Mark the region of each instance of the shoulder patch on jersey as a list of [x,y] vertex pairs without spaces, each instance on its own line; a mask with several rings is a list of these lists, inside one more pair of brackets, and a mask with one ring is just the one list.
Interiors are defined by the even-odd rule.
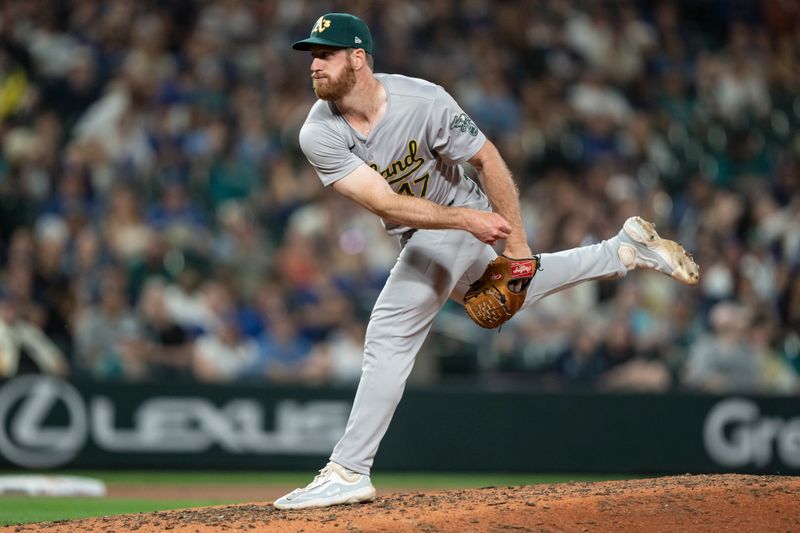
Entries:
[[474,123],[466,113],[461,113],[453,118],[450,128],[453,129],[457,129],[474,137],[478,135],[479,131],[477,127]]

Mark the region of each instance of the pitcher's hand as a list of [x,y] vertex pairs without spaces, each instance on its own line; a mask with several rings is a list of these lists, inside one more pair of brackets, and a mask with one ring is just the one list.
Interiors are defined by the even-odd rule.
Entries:
[[469,230],[476,238],[485,243],[489,244],[493,244],[497,241],[506,239],[511,232],[511,226],[506,219],[497,213],[482,211],[474,211],[474,216],[469,217]]

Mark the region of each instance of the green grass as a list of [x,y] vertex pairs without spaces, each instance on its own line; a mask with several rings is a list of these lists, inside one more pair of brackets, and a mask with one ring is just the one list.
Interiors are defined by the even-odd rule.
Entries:
[[[162,500],[73,497],[28,497],[16,496],[0,496],[0,526],[27,523],[174,509],[232,503],[237,503],[231,500],[194,500],[190,499]],[[186,471],[66,471],[47,473],[53,475],[85,476],[101,480],[107,484],[141,485],[145,486],[164,485],[231,485],[293,488],[307,484],[315,472],[237,472],[223,471],[198,472]],[[476,473],[405,473],[377,472],[372,477],[377,488],[433,490],[492,486],[525,485],[543,483],[561,483],[575,481],[595,481],[633,478],[638,476],[628,475],[535,474],[501,473],[494,474]],[[0,475],[7,474],[20,475],[19,471],[0,471]]]
[[111,499],[87,497],[44,497],[0,496],[0,526],[91,517],[175,509],[211,505],[216,505],[233,502],[198,500],[173,500],[165,501],[142,499]]

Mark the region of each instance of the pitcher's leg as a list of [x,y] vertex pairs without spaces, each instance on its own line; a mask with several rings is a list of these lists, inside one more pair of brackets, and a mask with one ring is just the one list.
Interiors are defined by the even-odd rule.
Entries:
[[600,243],[562,251],[555,253],[541,253],[541,271],[537,272],[529,288],[525,306],[556,292],[563,290],[580,283],[591,280],[620,278],[626,275],[627,269],[620,258],[619,253],[620,239],[616,236]]
[[[432,297],[416,308],[420,313],[404,312],[399,308],[382,305],[377,307],[367,328],[362,373],[344,435],[333,450],[331,460],[359,473],[368,474],[381,440],[387,429],[403,393],[406,381],[412,369],[415,357],[428,333],[433,317],[442,305]],[[415,333],[397,331],[398,324],[415,320]],[[416,291],[418,297],[421,291],[431,288],[405,283],[397,283],[403,290]]]
[[429,331],[434,317],[444,303],[455,283],[474,256],[473,248],[478,249],[482,245],[466,232],[441,230],[417,232],[403,250],[373,310],[367,330],[362,374],[344,435],[334,449],[331,460],[358,473],[368,474],[379,446],[402,395],[416,356]]
[[525,304],[527,305],[551,294],[588,280],[601,279],[612,279],[624,276],[629,269],[640,268],[654,270],[663,273],[684,284],[693,285],[699,282],[700,275],[699,267],[688,252],[677,242],[663,238],[657,233],[654,224],[636,215],[627,219],[617,236],[595,245],[582,247],[551,254],[542,254],[541,259],[542,270],[535,276],[529,289]]

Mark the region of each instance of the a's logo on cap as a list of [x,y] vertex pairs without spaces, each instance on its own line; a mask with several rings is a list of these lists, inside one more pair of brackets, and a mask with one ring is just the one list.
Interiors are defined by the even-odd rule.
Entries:
[[331,22],[329,19],[325,19],[322,15],[316,22],[312,31],[312,33],[321,33],[331,26]]
[[362,42],[362,40],[358,37],[356,36],[354,40],[355,43],[357,44],[361,44]]

